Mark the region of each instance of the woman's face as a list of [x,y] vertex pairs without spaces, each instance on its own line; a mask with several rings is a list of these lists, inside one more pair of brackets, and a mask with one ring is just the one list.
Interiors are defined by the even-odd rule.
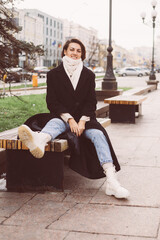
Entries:
[[70,43],[67,49],[68,50],[64,50],[64,54],[69,57],[75,60],[80,59],[82,54],[81,46],[79,44],[75,43]]

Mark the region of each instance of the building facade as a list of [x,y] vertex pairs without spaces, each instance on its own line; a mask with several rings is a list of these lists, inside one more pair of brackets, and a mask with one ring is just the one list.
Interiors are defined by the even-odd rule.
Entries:
[[[15,10],[14,8],[14,20],[15,20],[17,25],[20,27],[21,31],[20,31],[16,34],[16,38],[23,41],[30,42],[34,43],[34,45],[43,45],[43,20],[35,16],[30,15],[26,12],[22,10]],[[25,54],[23,52],[19,57],[19,65],[20,67],[24,67],[24,64],[26,60]],[[43,65],[43,57],[41,56],[37,56],[36,61],[34,64],[37,65]]]
[[19,14],[19,25],[22,26],[22,30],[18,35],[17,37],[21,40],[27,41],[30,42],[32,41],[35,45],[43,45],[44,47],[45,54],[41,58],[41,59],[37,64],[37,66],[45,66],[49,67],[58,65],[61,60],[61,53],[63,42],[63,24],[62,20],[59,19],[49,15],[36,9],[24,9],[22,10],[18,10]]

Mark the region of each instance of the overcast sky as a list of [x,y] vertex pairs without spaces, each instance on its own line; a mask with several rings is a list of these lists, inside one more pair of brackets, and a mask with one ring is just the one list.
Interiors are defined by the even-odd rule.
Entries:
[[[62,18],[66,18],[75,22],[85,27],[92,27],[98,30],[98,37],[108,39],[109,35],[109,0],[65,0],[25,0],[21,3],[17,3],[16,7],[21,8],[33,8],[38,9],[46,13],[55,17]],[[119,45],[128,49],[138,46],[152,46],[152,28],[147,26],[143,24],[140,16],[141,12],[146,11],[146,18],[147,22],[151,21],[151,13],[152,9],[151,2],[153,0],[112,0],[112,39]],[[160,16],[160,1],[157,0],[157,4],[156,9],[158,14],[157,19],[159,22]],[[160,35],[160,23],[157,29],[156,27],[156,35]]]

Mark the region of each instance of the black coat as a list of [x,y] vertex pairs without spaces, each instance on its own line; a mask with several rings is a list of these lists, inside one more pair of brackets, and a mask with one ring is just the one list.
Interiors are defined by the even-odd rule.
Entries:
[[[97,122],[95,113],[96,107],[95,81],[95,77],[94,73],[85,67],[83,67],[78,84],[75,91],[64,69],[63,64],[59,64],[61,65],[47,73],[47,94],[46,98],[47,106],[51,113],[40,114],[30,117],[25,123],[33,130],[38,130],[42,129],[47,122],[51,119],[55,117],[60,118],[60,113],[70,113],[74,118],[78,122],[82,115],[90,117],[90,121],[86,123],[86,129],[94,128],[102,131],[106,137],[108,144],[109,144],[111,153],[116,170],[119,171],[120,167],[116,156],[106,130]],[[86,139],[83,135],[80,137],[76,137],[72,138],[74,142],[78,142],[80,150],[80,154],[72,147],[71,152],[70,167],[75,171],[86,177],[93,179],[104,177],[103,169],[100,165],[96,152],[95,148],[89,139]],[[66,133],[60,136],[69,140],[70,140],[71,133]]]

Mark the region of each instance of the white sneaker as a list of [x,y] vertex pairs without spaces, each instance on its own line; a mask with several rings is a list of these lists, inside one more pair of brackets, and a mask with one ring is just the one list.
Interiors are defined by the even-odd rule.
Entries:
[[116,197],[117,198],[128,198],[130,194],[128,190],[121,186],[117,179],[116,180],[115,169],[114,167],[110,167],[104,171],[107,177],[106,188],[106,192],[105,190],[106,195],[112,196],[110,195],[112,195]]
[[44,154],[45,150],[45,147],[48,141],[49,142],[51,140],[51,136],[49,134],[45,133],[40,133],[32,131],[27,125],[21,125],[18,129],[18,134],[20,139],[25,146],[29,148],[29,150],[34,157],[37,158],[42,158]]

